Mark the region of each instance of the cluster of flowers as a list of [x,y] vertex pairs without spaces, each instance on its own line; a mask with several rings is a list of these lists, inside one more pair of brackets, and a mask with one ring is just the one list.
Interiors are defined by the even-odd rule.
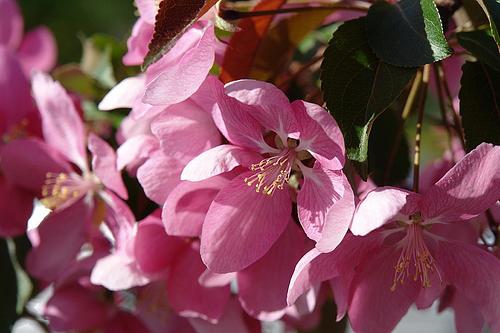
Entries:
[[[307,329],[319,323],[321,305],[333,294],[339,320],[347,315],[355,332],[390,332],[412,304],[425,309],[439,298],[441,308],[453,307],[458,331],[477,332],[486,324],[495,332],[500,332],[500,260],[477,241],[481,215],[488,209],[498,213],[497,201],[500,197],[500,148],[484,143],[461,158],[456,164],[448,156],[425,172],[419,194],[395,187],[376,188],[373,184],[345,177],[345,149],[342,135],[335,121],[323,107],[300,100],[290,102],[281,90],[268,83],[244,79],[224,85],[208,72],[225,49],[216,41],[212,19],[204,16],[184,33],[173,49],[141,75],[123,80],[99,104],[101,110],[131,108],[115,139],[120,144],[116,152],[108,143],[85,128],[76,98],[44,72],[53,67],[55,50],[49,33],[43,29],[33,31],[21,41],[22,21],[12,0],[0,0],[0,179],[0,236],[10,237],[25,233],[34,197],[52,211],[38,227],[27,232],[32,245],[26,264],[27,270],[42,286],[53,288],[43,311],[51,329],[58,331],[149,332],[261,332],[261,321],[282,320],[289,329]],[[153,1],[136,1],[141,15],[130,38],[124,64],[141,65],[152,35],[156,8]],[[162,208],[138,222],[126,202],[128,196],[121,172],[137,178],[146,196]]]

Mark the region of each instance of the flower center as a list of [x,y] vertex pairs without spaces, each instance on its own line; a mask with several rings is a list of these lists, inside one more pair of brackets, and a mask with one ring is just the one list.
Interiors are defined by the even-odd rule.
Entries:
[[295,157],[296,154],[294,150],[286,149],[281,154],[264,159],[257,164],[252,164],[251,171],[258,171],[253,175],[244,179],[244,182],[249,186],[255,186],[255,190],[259,193],[261,192],[266,195],[272,195],[277,188],[281,190],[284,188],[284,184],[290,180],[290,175]]
[[76,174],[58,173],[54,173],[48,172],[46,176],[45,182],[42,188],[42,196],[41,203],[48,208],[52,210],[69,206],[87,193],[95,188],[97,184],[92,178],[92,176],[86,177],[82,177]]
[[435,262],[426,245],[423,238],[423,231],[422,226],[417,221],[408,226],[406,237],[402,240],[404,244],[401,254],[395,267],[395,271],[393,283],[390,290],[395,292],[398,282],[402,285],[407,277],[410,275],[410,263],[412,262],[414,266],[414,273],[413,280],[416,281],[419,279],[423,288],[431,287],[430,276],[435,270],[442,282],[441,276]]

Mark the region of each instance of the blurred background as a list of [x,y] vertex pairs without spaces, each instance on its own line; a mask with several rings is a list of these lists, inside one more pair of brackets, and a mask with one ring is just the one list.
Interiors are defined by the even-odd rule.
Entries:
[[96,33],[103,33],[111,35],[121,41],[126,41],[135,20],[135,8],[132,1],[120,0],[18,0],[19,5],[21,6],[25,22],[25,30],[29,30],[34,27],[40,25],[48,26],[54,33],[57,41],[59,54],[58,63],[62,64],[79,61],[82,53],[82,39]]

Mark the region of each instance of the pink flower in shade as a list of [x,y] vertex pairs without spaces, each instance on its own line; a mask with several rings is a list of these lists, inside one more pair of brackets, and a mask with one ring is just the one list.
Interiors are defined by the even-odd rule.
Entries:
[[51,32],[46,27],[38,27],[23,36],[24,23],[19,8],[14,0],[0,0],[0,49],[10,50],[20,63],[26,75],[29,76],[33,70],[48,71],[52,69],[56,62],[57,51],[55,40]]
[[286,228],[290,220],[293,200],[297,200],[299,219],[307,235],[318,243],[318,247],[325,251],[330,251],[341,241],[349,226],[354,208],[354,201],[351,188],[341,170],[344,162],[344,145],[343,138],[335,121],[323,108],[303,101],[290,102],[280,90],[270,84],[251,80],[243,80],[230,83],[224,88],[219,81],[210,78],[213,96],[217,97],[217,106],[213,111],[213,117],[216,125],[229,143],[215,147],[199,155],[184,168],[181,179],[191,181],[199,181],[228,172],[240,166],[251,169],[234,178],[216,194],[203,223],[201,241],[201,252],[204,263],[214,272],[222,273],[242,270],[263,256],[272,246]]
[[40,136],[40,121],[39,116],[30,94],[30,84],[25,75],[18,60],[12,52],[4,47],[0,46],[0,91],[0,209],[3,213],[0,219],[0,235],[6,237],[22,234],[26,231],[26,224],[33,208],[33,200],[36,194],[19,186],[5,178],[2,169],[6,159],[2,152],[6,144],[17,139]]
[[477,216],[493,205],[500,197],[500,175],[498,168],[500,161],[500,148],[489,144],[482,144],[468,154],[422,195],[396,188],[386,187],[373,190],[360,203],[354,216],[351,230],[356,236],[349,235],[336,250],[328,254],[321,254],[315,249],[306,254],[297,265],[289,290],[288,299],[291,304],[300,294],[319,282],[329,280],[334,290],[341,317],[347,309],[353,329],[359,332],[390,332],[414,302],[418,308],[427,308],[440,296],[446,286],[454,287],[457,297],[474,306],[494,331],[500,330],[500,289],[497,277],[500,273],[500,261],[477,245],[477,234],[469,222],[460,222]]
[[[115,194],[126,200],[127,192],[120,175],[116,168],[116,156],[111,147],[103,140],[92,134],[86,136],[83,123],[70,98],[60,85],[44,74],[36,74],[33,79],[33,88],[34,96],[42,117],[42,130],[46,142],[32,138],[14,140],[2,148],[2,169],[7,180],[12,183],[40,195],[40,201],[53,211],[32,235],[34,249],[30,254],[28,260],[28,268],[33,275],[45,281],[52,281],[75,256],[84,242],[95,230],[102,220],[106,211],[114,209]],[[92,155],[92,169],[88,166],[86,144]]]

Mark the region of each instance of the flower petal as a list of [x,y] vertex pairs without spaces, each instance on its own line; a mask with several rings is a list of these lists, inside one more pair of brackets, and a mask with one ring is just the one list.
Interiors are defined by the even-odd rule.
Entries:
[[139,76],[127,78],[120,82],[110,90],[98,105],[99,110],[105,111],[122,108],[131,108],[135,106],[139,102],[144,92],[145,86],[145,75],[139,75]]
[[17,5],[15,0],[0,0],[0,45],[5,46],[10,49],[14,50],[18,47],[21,41],[23,34],[23,30],[24,26],[23,21],[19,7]]
[[248,167],[253,163],[258,163],[262,158],[259,154],[234,145],[219,145],[202,153],[189,162],[182,171],[181,178],[182,180],[197,181],[201,181],[209,178],[232,170],[241,165],[247,167]]
[[362,270],[357,272],[355,280],[353,281],[351,299],[348,314],[353,330],[357,332],[365,332],[382,333],[391,332],[415,300],[418,294],[421,285],[412,281],[403,285],[399,285],[395,291],[391,291],[391,287],[393,282],[394,266],[398,259],[401,250],[393,247],[388,247],[372,255],[362,266]]
[[36,102],[41,113],[44,137],[47,143],[57,149],[71,161],[80,167],[81,170],[88,170],[85,149],[85,135],[83,122],[75,108],[73,102],[64,89],[59,83],[52,80],[47,74],[37,73],[32,78],[33,94]]
[[109,144],[95,134],[91,133],[88,139],[88,147],[92,154],[92,169],[96,176],[101,180],[105,187],[113,191],[123,199],[125,200],[128,198],[127,189],[126,189],[120,174],[116,167],[116,154]]
[[155,18],[158,11],[158,9],[155,1],[147,0],[135,0],[135,2],[139,12],[141,18],[147,22],[152,25],[155,23]]
[[197,244],[193,243],[180,257],[172,269],[169,280],[167,282],[167,289],[168,299],[172,308],[182,316],[187,317],[201,318],[212,322],[216,322],[221,317],[230,298],[230,290],[229,286],[209,288],[204,287],[199,284],[198,280],[201,274],[206,270],[200,258]]
[[276,241],[288,225],[291,212],[291,200],[287,189],[275,191],[272,197],[257,192],[246,184],[243,180],[251,174],[246,173],[233,179],[230,184],[221,190],[215,198],[210,207],[203,225],[201,241],[201,251],[202,259],[209,269],[217,273],[224,273],[241,270],[253,263],[264,255]]
[[20,186],[26,189],[34,191],[36,193],[40,192],[45,181],[48,172],[57,173],[66,173],[71,171],[69,164],[51,147],[46,144],[41,140],[32,138],[34,139],[23,139],[15,140],[3,146],[1,150],[1,158],[0,163],[2,172],[9,182]]
[[211,24],[207,24],[204,29],[202,37],[195,46],[186,52],[174,63],[167,67],[147,86],[143,102],[153,105],[170,105],[184,101],[196,92],[207,76],[214,62],[215,56],[215,41],[214,28]]
[[57,56],[57,47],[55,39],[51,31],[47,28],[42,26],[43,27],[38,27],[26,34],[17,52],[20,61],[26,74],[29,75],[35,70],[44,72],[48,72],[53,69],[56,64]]
[[167,233],[175,236],[198,237],[201,235],[202,227],[206,214],[212,202],[219,191],[230,183],[226,177],[217,176],[198,182],[191,182],[185,181],[176,186],[167,198],[163,207],[162,219]]
[[33,203],[34,195],[28,191],[22,189],[7,183],[4,177],[0,177],[0,210],[2,213],[2,217],[0,217],[0,237],[11,237],[21,235],[25,233],[27,228],[27,222],[30,217],[33,210]]
[[475,246],[460,242],[455,242],[441,241],[438,246],[435,257],[437,263],[442,271],[444,281],[454,286],[460,297],[464,297],[480,310],[484,318],[490,327],[491,331],[495,332],[500,330],[500,288],[498,288],[498,276],[500,276],[500,260],[490,253]]
[[417,200],[419,200],[419,196],[412,192],[393,187],[380,187],[368,193],[364,199],[359,204],[354,215],[350,231],[357,235],[365,235],[387,223],[392,221],[400,214],[409,215],[413,213],[417,210]]
[[[152,38],[154,30],[154,25],[147,22],[141,17],[137,20],[132,29],[132,33],[127,41],[127,45],[128,51],[124,56],[122,60],[124,64],[128,66],[141,65],[143,62],[145,57],[148,52],[148,45]],[[152,1],[148,0],[144,0],[151,3]]]
[[423,213],[425,217],[430,218],[439,217],[442,222],[448,222],[472,218],[487,210],[500,198],[500,171],[498,166],[500,165],[500,147],[483,143],[469,153],[450,170],[433,186],[426,192],[423,198]]
[[329,252],[334,250],[340,243],[349,229],[355,209],[354,194],[347,178],[344,175],[344,192],[342,198],[327,212],[322,232],[316,246],[317,249],[322,252]]
[[180,181],[180,174],[184,165],[177,160],[166,156],[161,151],[157,151],[137,170],[137,177],[147,197],[161,205],[164,203],[168,195],[172,190]]
[[341,199],[344,194],[345,178],[341,171],[332,171],[321,167],[319,163],[315,163],[314,168],[301,167],[304,177],[304,183],[297,196],[297,200],[299,220],[308,237],[316,241],[320,239],[325,224],[329,214],[334,210],[335,204]]
[[132,170],[134,174],[139,166],[140,167],[153,152],[159,149],[159,142],[155,137],[145,134],[134,136],[124,142],[117,150],[116,168],[120,171],[127,167],[129,172]]
[[260,320],[272,321],[281,318],[285,313],[287,306],[286,298],[289,282],[297,262],[306,252],[311,246],[310,242],[303,234],[299,227],[291,220],[287,227],[280,237],[267,253],[258,261],[241,271],[237,273],[238,291],[239,298],[243,308],[252,316]]
[[196,156],[208,149],[216,146],[221,143],[221,137],[209,113],[204,110],[192,101],[189,100],[172,106],[168,108],[153,120],[151,124],[151,131],[160,141],[161,147],[166,155],[171,156],[187,163]]
[[288,136],[288,134],[296,131],[297,125],[288,99],[282,91],[270,83],[254,80],[245,79],[232,82],[225,85],[225,89],[228,95],[247,105],[252,105],[257,107],[251,115],[265,128],[273,131],[279,135],[284,141]]
[[300,143],[296,150],[307,150],[311,152],[313,156],[321,163],[323,167],[334,170],[338,170],[342,169],[345,162],[345,155],[344,140],[339,127],[331,115],[324,109],[318,105],[299,100],[292,102],[293,112],[299,126],[300,138]]

